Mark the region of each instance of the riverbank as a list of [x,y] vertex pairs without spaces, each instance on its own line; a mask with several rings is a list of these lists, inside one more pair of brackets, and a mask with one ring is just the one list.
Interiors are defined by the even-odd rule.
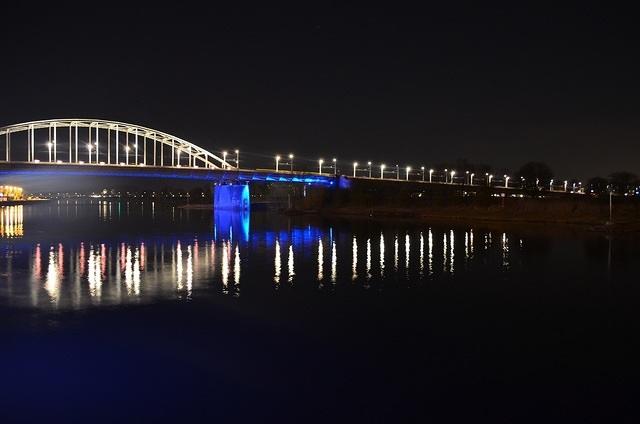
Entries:
[[29,205],[34,204],[46,203],[50,201],[50,199],[22,199],[24,200],[19,200],[1,201],[0,203],[0,207],[5,206],[6,206]]

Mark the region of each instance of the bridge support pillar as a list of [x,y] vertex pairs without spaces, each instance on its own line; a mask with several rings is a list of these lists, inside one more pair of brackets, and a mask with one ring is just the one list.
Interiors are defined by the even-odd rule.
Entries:
[[214,209],[219,210],[248,211],[250,207],[249,185],[244,184],[228,184],[226,185],[214,185],[213,192]]

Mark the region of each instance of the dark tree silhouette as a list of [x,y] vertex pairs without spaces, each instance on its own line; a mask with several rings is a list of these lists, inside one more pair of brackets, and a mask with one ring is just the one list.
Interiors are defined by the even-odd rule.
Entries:
[[603,194],[608,192],[608,187],[609,183],[607,179],[600,177],[594,177],[589,179],[586,186],[587,192],[598,195]]
[[547,187],[554,175],[552,170],[546,163],[540,162],[528,162],[521,167],[515,176],[519,180],[524,179],[524,186],[528,188],[537,188],[536,181],[540,187]]
[[638,179],[636,175],[630,172],[625,171],[613,172],[615,173],[610,174],[609,179],[613,189],[615,193],[621,194],[626,193],[636,186],[638,185]]

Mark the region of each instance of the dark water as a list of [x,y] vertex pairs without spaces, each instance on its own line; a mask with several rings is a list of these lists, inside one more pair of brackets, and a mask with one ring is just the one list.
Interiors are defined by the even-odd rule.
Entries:
[[245,216],[133,202],[99,202],[78,204],[73,202],[26,207],[0,208],[0,360],[3,368],[0,396],[0,421],[109,422],[207,421],[343,421],[386,422],[435,420],[507,422],[537,420],[600,421],[614,417],[635,420],[638,383],[638,258],[640,242],[634,235],[614,236],[550,227],[511,228],[394,222],[326,221],[311,217],[289,218],[263,212]]

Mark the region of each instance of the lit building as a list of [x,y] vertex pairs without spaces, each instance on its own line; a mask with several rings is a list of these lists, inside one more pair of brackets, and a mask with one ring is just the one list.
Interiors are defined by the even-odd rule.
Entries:
[[14,186],[0,185],[0,201],[6,201],[21,200],[23,197],[23,188]]

